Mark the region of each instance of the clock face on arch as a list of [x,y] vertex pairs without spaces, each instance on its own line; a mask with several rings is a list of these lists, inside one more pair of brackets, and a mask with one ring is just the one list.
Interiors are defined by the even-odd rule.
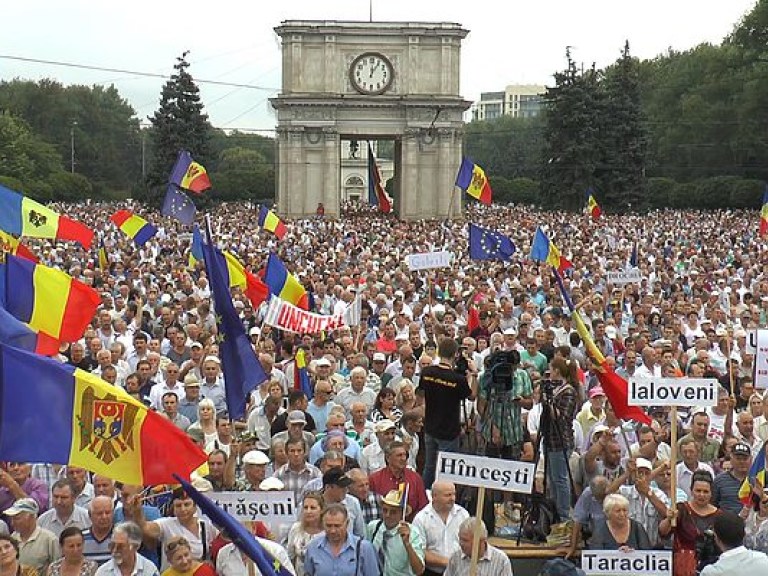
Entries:
[[381,54],[373,52],[369,52],[360,55],[351,63],[349,74],[351,82],[355,89],[362,94],[371,95],[381,94],[390,88],[394,76],[393,67],[391,63],[386,57]]

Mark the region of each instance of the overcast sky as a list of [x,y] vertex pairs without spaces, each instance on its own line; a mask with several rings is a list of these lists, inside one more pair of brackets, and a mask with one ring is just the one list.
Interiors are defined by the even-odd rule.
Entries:
[[[369,20],[369,0],[286,0],[272,1],[220,0],[135,0],[119,3],[94,0],[29,0],[2,3],[3,32],[0,36],[0,55],[169,75],[177,55],[190,49],[191,72],[195,78],[260,86],[263,90],[200,84],[203,100],[213,125],[224,128],[271,130],[276,123],[267,99],[280,91],[281,49],[273,28],[288,19]],[[553,72],[565,66],[564,49],[570,44],[575,61],[602,67],[614,61],[628,38],[633,55],[649,59],[671,48],[682,51],[703,42],[719,43],[755,4],[755,0],[373,0],[373,21],[455,21],[470,31],[462,50],[461,93],[468,100],[478,100],[480,92],[500,90],[509,84],[550,84]],[[163,80],[113,72],[94,71],[0,58],[0,79],[19,77],[31,79],[54,78],[65,84],[113,84],[144,119],[156,109]]]

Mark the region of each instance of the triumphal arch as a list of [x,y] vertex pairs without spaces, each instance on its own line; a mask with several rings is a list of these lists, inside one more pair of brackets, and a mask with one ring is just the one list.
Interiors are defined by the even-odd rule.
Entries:
[[461,43],[469,31],[453,23],[303,21],[291,19],[274,28],[282,43],[282,91],[270,101],[277,114],[277,205],[280,216],[299,217],[314,214],[320,202],[328,216],[338,216],[341,205],[341,141],[393,141],[394,173],[392,190],[395,210],[402,219],[443,218],[460,213],[461,195],[454,191],[454,184],[462,153],[463,115],[471,103],[461,98],[459,90]]

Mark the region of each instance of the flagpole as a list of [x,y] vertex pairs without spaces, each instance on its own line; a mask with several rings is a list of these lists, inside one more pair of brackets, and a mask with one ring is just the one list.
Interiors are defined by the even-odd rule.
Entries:
[[453,218],[453,210],[454,202],[456,194],[456,184],[452,189],[449,205],[448,216],[448,220],[452,220]]

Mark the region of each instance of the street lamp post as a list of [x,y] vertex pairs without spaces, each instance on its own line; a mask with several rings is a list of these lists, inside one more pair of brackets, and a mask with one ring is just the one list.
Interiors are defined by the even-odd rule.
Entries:
[[75,146],[74,133],[74,129],[77,125],[77,121],[72,121],[70,129],[70,145],[71,159],[70,157],[71,163],[71,173],[75,174]]

